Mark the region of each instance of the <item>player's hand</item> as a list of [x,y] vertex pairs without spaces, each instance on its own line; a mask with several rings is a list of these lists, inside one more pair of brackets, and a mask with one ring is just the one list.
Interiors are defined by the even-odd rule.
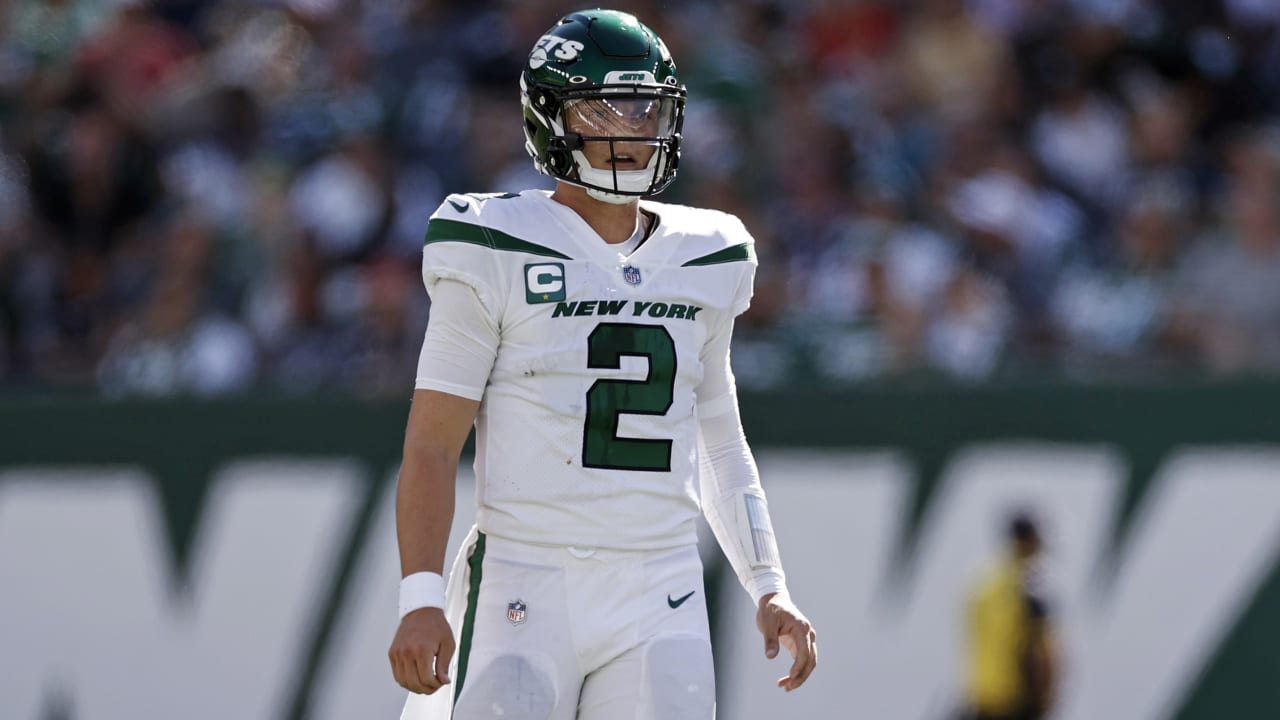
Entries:
[[817,661],[816,632],[808,620],[792,602],[788,596],[783,594],[770,594],[761,598],[757,615],[757,625],[764,637],[766,657],[771,659],[777,656],[779,643],[788,650],[794,659],[788,675],[778,680],[777,684],[788,692],[801,686],[816,667]]
[[406,615],[401,622],[389,651],[389,656],[394,676],[398,684],[414,693],[431,694],[449,682],[448,670],[455,648],[455,641],[450,627],[442,610],[438,608],[421,608]]

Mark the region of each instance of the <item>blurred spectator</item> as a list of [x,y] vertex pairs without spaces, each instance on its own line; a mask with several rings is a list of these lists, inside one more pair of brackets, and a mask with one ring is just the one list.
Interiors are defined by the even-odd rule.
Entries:
[[[623,2],[669,38],[691,90],[680,179],[659,200],[719,207],[744,217],[762,260],[756,296],[734,355],[743,387],[776,387],[797,381],[849,383],[926,373],[972,381],[1064,370],[1083,380],[1165,371],[1280,372],[1280,223],[1275,214],[1279,165],[1272,128],[1280,118],[1280,13],[1271,2],[1155,3],[1138,0],[835,0]],[[578,8],[572,1],[311,0],[265,3],[249,0],[11,0],[0,3],[0,383],[7,387],[98,387],[113,394],[219,393],[259,386],[406,393],[428,303],[416,268],[427,217],[447,192],[550,186],[519,150],[519,125],[510,123],[519,66],[547,15]]]
[[0,22],[0,29],[8,29],[7,47],[4,54],[17,72],[53,67],[67,62],[83,41],[97,31],[101,25],[112,17],[110,4],[92,0],[13,0],[0,7],[0,12],[7,10],[6,22]]
[[996,105],[996,93],[1010,66],[1009,49],[1005,39],[980,24],[966,6],[964,0],[923,0],[908,21],[904,31],[901,60],[907,72],[907,78],[918,100],[932,111],[946,118],[972,118],[984,116],[988,108]]
[[244,325],[207,306],[205,290],[213,239],[208,227],[178,219],[170,226],[163,252],[162,274],[156,278],[135,316],[127,318],[110,339],[97,370],[98,385],[110,396],[133,394],[160,396],[182,393],[208,396],[248,388],[255,378],[257,358],[253,340]]
[[403,387],[403,378],[415,375],[422,339],[421,329],[425,324],[424,304],[412,302],[419,286],[416,277],[407,275],[393,261],[380,260],[368,264],[359,280],[363,295],[359,321],[353,324],[356,336],[351,342],[354,352],[343,372],[343,384],[352,392],[370,395],[394,394]]
[[359,138],[348,142],[335,152],[322,158],[302,172],[295,180],[289,198],[291,211],[298,228],[315,241],[317,251],[325,258],[332,261],[357,260],[367,255],[381,239],[391,211],[391,189],[384,164],[386,159],[368,138]]
[[52,240],[66,252],[109,253],[120,238],[120,234],[160,205],[160,201],[154,143],[138,128],[131,126],[114,112],[99,91],[86,80],[72,89],[58,109],[39,119],[26,154],[30,170],[30,194],[38,217],[47,228]]
[[1063,361],[1072,372],[1086,376],[1106,370],[1140,377],[1153,369],[1186,366],[1185,349],[1173,332],[1169,310],[1178,286],[1178,261],[1188,244],[1195,214],[1192,189],[1187,178],[1177,175],[1157,174],[1138,182],[1118,230],[1118,257],[1105,262],[1080,258],[1064,271],[1055,289],[1052,312],[1061,333]]
[[956,378],[971,381],[988,377],[996,370],[1011,333],[1012,309],[1001,287],[977,270],[965,268],[951,277],[938,310],[929,319],[925,331],[926,350],[930,364]]
[[1280,131],[1269,126],[1236,139],[1228,148],[1228,179],[1221,202],[1219,227],[1200,239],[1199,245],[1185,257],[1185,287],[1175,303],[1184,332],[1190,335],[1206,366],[1214,372],[1264,372],[1280,365],[1280,204]]
[[196,50],[193,40],[181,29],[160,17],[142,0],[119,0],[114,3],[117,12],[77,49],[77,73],[81,79],[99,91],[108,106],[123,119],[130,120],[141,117],[157,99],[158,94],[168,90],[167,86],[184,62],[192,58]]
[[98,371],[99,386],[108,397],[130,394],[161,396],[183,393],[204,396],[244,390],[251,386],[256,368],[256,356],[251,337],[239,322],[216,314],[198,314],[194,292],[173,282],[157,288],[138,321],[124,325],[110,341]]
[[1079,69],[1069,65],[1060,68],[1059,86],[1048,103],[1032,122],[1031,144],[1037,157],[1055,179],[1076,195],[1097,205],[1108,206],[1124,197],[1122,190],[1126,171],[1130,164],[1126,118],[1119,108],[1095,89],[1086,86]]
[[1014,303],[1029,343],[1039,324],[1055,277],[1082,234],[1083,218],[1079,207],[1063,193],[1044,182],[1023,151],[1003,143],[989,149],[972,176],[958,180],[947,198],[948,210],[963,234],[970,255],[979,269],[1002,283],[1010,301]]
[[957,269],[957,251],[954,242],[907,218],[902,198],[886,187],[867,187],[857,193],[860,202],[855,216],[838,229],[835,242],[822,255],[812,273],[803,298],[815,324],[827,328],[828,347],[816,354],[824,359],[819,366],[825,376],[846,381],[915,368],[924,360],[923,337],[926,319],[944,302],[944,292]]

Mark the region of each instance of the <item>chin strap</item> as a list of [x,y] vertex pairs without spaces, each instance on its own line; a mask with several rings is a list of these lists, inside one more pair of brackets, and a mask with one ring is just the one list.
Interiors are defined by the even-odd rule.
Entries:
[[624,205],[639,200],[638,196],[621,195],[600,190],[596,188],[589,187],[585,188],[588,195],[596,200],[615,205]]
[[610,191],[603,188],[613,188],[630,193],[646,193],[653,184],[658,157],[662,152],[656,149],[647,166],[640,170],[615,171],[592,167],[584,153],[579,150],[573,150],[572,154],[580,181],[588,186],[587,191],[596,199],[616,204],[624,204],[637,199],[638,195],[626,195]]

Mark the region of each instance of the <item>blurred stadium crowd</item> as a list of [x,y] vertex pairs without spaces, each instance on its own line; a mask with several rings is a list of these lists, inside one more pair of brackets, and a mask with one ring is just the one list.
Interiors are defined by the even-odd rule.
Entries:
[[[753,308],[741,322],[734,352],[740,383],[751,387],[939,375],[967,380],[1052,375],[1102,380],[1168,373],[1269,373],[1280,369],[1280,5],[1266,0],[685,0],[616,3],[651,24],[672,48],[691,93],[680,179],[661,199],[737,212],[756,236],[762,261]],[[408,393],[428,310],[417,261],[427,218],[446,193],[550,187],[523,153],[516,75],[532,43],[560,14],[581,4],[540,0],[0,0],[0,388],[96,387],[108,395],[216,394],[258,388]]]

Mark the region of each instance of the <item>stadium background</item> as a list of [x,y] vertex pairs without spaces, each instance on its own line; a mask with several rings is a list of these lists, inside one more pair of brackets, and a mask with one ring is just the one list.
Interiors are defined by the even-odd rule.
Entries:
[[[755,301],[733,346],[749,435],[758,446],[797,592],[823,633],[824,664],[805,693],[774,699],[736,595],[713,562],[723,717],[943,717],[955,701],[957,585],[993,547],[997,513],[1011,502],[1035,502],[1048,517],[1060,573],[1068,667],[1061,718],[1275,718],[1280,707],[1276,629],[1280,622],[1280,473],[1273,416],[1280,365],[1280,6],[1264,0],[922,0],[626,3],[670,43],[692,94],[681,177],[663,199],[735,211],[756,235],[762,262]],[[428,303],[416,275],[425,218],[446,193],[546,187],[521,150],[514,75],[532,42],[568,2],[0,0],[0,683],[0,717],[38,720],[131,717],[365,717],[398,703],[383,659],[393,602],[383,515]]]

